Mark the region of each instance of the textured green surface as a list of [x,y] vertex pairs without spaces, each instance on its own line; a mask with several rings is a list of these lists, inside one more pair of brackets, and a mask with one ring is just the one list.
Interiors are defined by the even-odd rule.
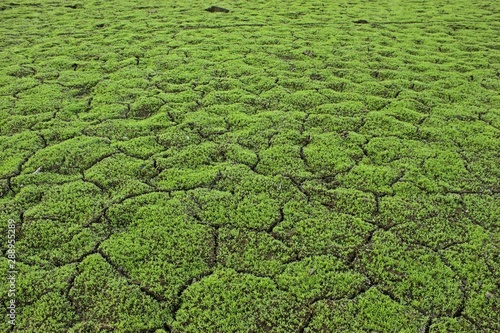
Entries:
[[[17,222],[17,317],[14,332],[310,332],[498,332],[500,304],[500,7],[497,1],[478,0],[286,1],[105,1],[20,0],[0,3],[0,219],[3,236],[10,218]],[[214,5],[229,9],[230,13],[204,11]],[[1,269],[2,290],[7,291],[6,270]],[[3,291],[0,298],[5,310],[10,298]],[[3,319],[0,331],[7,332],[13,328]],[[0,244],[5,256],[7,241]]]

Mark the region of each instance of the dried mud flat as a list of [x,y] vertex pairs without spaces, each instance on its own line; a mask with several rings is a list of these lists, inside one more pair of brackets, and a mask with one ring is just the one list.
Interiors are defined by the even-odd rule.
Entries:
[[[30,1],[7,2],[0,5],[0,216],[2,235],[2,304],[7,315],[10,302],[15,299],[15,327],[5,315],[0,327],[1,332],[416,332],[499,332],[500,255],[500,5],[493,1],[296,1],[212,2],[168,1]],[[15,283],[9,279],[15,249]]]

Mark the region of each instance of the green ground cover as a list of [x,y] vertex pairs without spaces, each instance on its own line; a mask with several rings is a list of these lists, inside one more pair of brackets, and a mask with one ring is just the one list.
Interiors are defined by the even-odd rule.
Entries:
[[0,332],[224,332],[416,332],[500,332],[500,3],[486,0],[276,1],[104,1],[14,0],[0,4],[0,229],[2,236],[1,304],[5,315],[9,305],[8,219],[15,221],[16,287],[16,326],[12,326],[4,315]]

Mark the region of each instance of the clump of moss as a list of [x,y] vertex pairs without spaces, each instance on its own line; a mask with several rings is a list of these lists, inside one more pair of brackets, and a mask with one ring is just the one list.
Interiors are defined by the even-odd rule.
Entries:
[[0,145],[0,157],[2,160],[2,164],[0,168],[0,177],[12,176],[20,173],[21,168],[28,158],[38,150],[43,147],[43,141],[36,133],[30,132],[24,132],[7,137],[2,137]]
[[318,302],[317,308],[309,326],[309,330],[315,332],[327,332],[333,328],[341,331],[358,332],[365,332],[369,330],[386,331],[411,332],[417,331],[425,327],[427,319],[409,306],[400,304],[381,292],[375,288],[370,288],[366,293],[362,294],[353,300],[344,299],[340,300],[324,301]]
[[91,137],[84,137],[80,136],[40,150],[26,163],[23,169],[24,173],[30,173],[34,172],[40,167],[47,171],[57,172],[63,174],[68,174],[77,173],[87,169],[105,157],[112,154],[116,151],[109,146],[110,141],[108,139]]
[[365,238],[373,228],[371,225],[358,218],[339,213],[333,212],[326,207],[306,203],[306,202],[295,201],[289,203],[284,206],[284,219],[275,229],[275,231],[283,241],[284,243],[297,251],[301,257],[316,255],[322,255],[331,254],[343,260],[347,260],[353,251],[362,244]]
[[[92,184],[80,181],[51,187],[46,191],[38,204],[34,205],[24,212],[23,237],[16,242],[20,253],[31,262],[44,263],[51,263],[59,265],[71,262],[91,250],[107,232],[105,225],[97,218],[101,215],[105,200],[100,190]],[[90,223],[95,220],[95,224]]]
[[410,305],[423,313],[431,313],[439,316],[444,315],[452,316],[461,306],[464,295],[460,288],[461,284],[460,278],[456,274],[438,254],[424,246],[408,244],[392,232],[381,232],[374,234],[372,246],[363,252],[362,258],[357,265],[375,282],[380,284],[380,288],[388,293],[398,300],[404,299]]
[[277,332],[285,332],[295,329],[303,319],[306,312],[306,308],[300,308],[297,302],[292,299],[288,293],[278,290],[273,282],[267,278],[260,278],[247,274],[241,274],[229,269],[224,269],[215,272],[211,275],[191,285],[182,295],[183,302],[177,314],[173,327],[175,332],[223,331],[230,332],[273,330]]
[[76,331],[92,329],[103,330],[115,329],[125,331],[132,331],[150,329],[161,326],[171,316],[162,304],[142,292],[139,286],[135,285],[122,276],[99,255],[93,254],[84,259],[78,267],[79,273],[75,278],[69,296],[72,301],[84,314],[74,328]]
[[328,255],[318,256],[308,257],[302,260],[288,264],[285,269],[276,279],[278,284],[290,292],[300,301],[306,303],[311,303],[320,299],[338,299],[354,297],[361,289],[366,287],[367,281],[366,277],[359,273],[351,270],[336,257]]
[[219,247],[217,254],[217,261],[226,267],[260,276],[273,276],[281,272],[284,268],[283,264],[293,257],[292,250],[279,241],[273,238],[270,234],[263,231],[259,232],[237,228],[229,228],[225,227],[219,229],[218,238]]

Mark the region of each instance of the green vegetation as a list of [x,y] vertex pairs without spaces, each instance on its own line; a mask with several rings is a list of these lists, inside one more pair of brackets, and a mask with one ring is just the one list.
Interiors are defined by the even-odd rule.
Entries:
[[[492,0],[417,1],[401,0],[279,1],[109,1],[15,0],[0,5],[0,232],[7,236],[9,218],[16,223],[16,327],[2,320],[0,332],[128,332],[132,333],[259,332],[289,333],[338,332],[491,333],[500,331],[500,51],[500,6]],[[0,298],[5,314],[10,303],[8,245],[6,236],[1,243]]]

